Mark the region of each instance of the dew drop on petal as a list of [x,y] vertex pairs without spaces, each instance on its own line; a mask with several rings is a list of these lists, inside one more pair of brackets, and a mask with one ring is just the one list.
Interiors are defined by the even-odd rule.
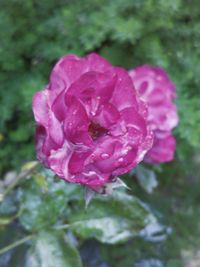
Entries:
[[122,154],[125,155],[132,149],[131,146],[128,146],[122,149]]
[[84,175],[90,177],[91,176],[95,176],[96,174],[96,172],[94,171],[89,171],[87,172],[83,172]]
[[103,153],[102,155],[101,153],[101,158],[104,159],[108,159],[109,158],[109,154],[105,153]]
[[125,133],[127,132],[127,129],[125,125],[123,124],[122,123],[121,128],[122,132]]
[[124,161],[125,160],[121,157],[118,159],[118,163],[119,161],[120,163]]
[[92,116],[95,116],[96,114],[96,112],[92,111],[90,112]]

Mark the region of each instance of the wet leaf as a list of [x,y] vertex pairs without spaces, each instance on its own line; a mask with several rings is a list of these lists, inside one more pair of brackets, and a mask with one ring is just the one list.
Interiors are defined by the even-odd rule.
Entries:
[[144,190],[149,193],[152,193],[155,187],[157,187],[158,183],[155,172],[143,166],[137,166],[136,171],[136,176],[137,178],[139,183]]
[[30,249],[28,253],[26,262],[25,267],[80,267],[82,266],[81,262],[80,257],[77,250],[64,240],[63,235],[62,237],[61,233],[56,233],[51,231],[51,233],[43,232],[39,233],[38,237],[36,238],[34,246]]
[[[20,188],[18,192],[18,197],[20,204],[20,215],[19,219],[21,224],[28,230],[33,230],[33,231],[51,226],[53,226],[61,217],[65,211],[68,212],[67,203],[70,200],[77,197],[77,187],[66,183],[59,179],[54,179],[54,177],[45,173],[45,179],[42,178],[42,183],[45,187],[41,186],[41,176],[39,178],[40,180],[30,179],[25,182],[24,189]],[[43,177],[43,173],[41,174]]]
[[[0,266],[3,267],[24,267],[25,258],[26,252],[29,247],[28,242],[24,243],[19,246],[9,250],[1,255],[0,256]],[[22,233],[20,228],[19,225],[15,224],[9,224],[11,225],[7,225],[3,228],[0,228],[0,247],[1,249],[12,244],[23,237],[23,233]]]
[[0,202],[0,215],[3,216],[11,216],[15,214],[16,212],[17,214],[17,208],[16,197],[16,193],[14,192],[11,193],[13,194],[10,194],[4,198],[2,202]]
[[103,196],[99,196],[93,200],[92,204],[84,211],[84,203],[75,211],[70,215],[69,220],[71,224],[70,229],[76,234],[85,239],[90,238],[94,238],[104,243],[113,244],[126,241],[126,240],[135,236],[139,234],[142,229],[151,222],[156,221],[155,217],[151,213],[149,210],[139,199],[124,192],[118,192],[114,191],[113,195],[104,197]]
[[158,242],[165,241],[168,236],[172,233],[172,228],[166,226],[162,224],[157,222],[154,222],[148,225],[140,232],[140,236],[144,238],[144,240],[146,240],[152,242]]

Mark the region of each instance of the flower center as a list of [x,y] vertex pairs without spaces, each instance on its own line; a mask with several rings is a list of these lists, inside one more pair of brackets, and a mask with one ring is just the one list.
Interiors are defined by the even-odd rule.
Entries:
[[107,133],[107,129],[106,129],[97,123],[91,122],[91,125],[90,123],[88,131],[93,140],[95,140],[100,137]]

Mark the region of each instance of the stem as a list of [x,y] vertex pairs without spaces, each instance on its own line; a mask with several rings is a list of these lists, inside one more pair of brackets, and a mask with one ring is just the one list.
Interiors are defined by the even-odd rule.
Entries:
[[70,226],[70,224],[66,224],[62,225],[59,225],[54,227],[55,231],[56,230],[68,229]]
[[2,197],[2,201],[5,197],[6,196],[10,193],[10,192],[19,182],[19,181],[29,175],[39,164],[39,162],[36,162],[30,169],[23,171],[15,178],[17,179],[14,179],[14,180],[5,190]]
[[0,255],[1,255],[14,248],[20,245],[33,238],[33,235],[28,235],[30,236],[27,236],[7,246],[1,249],[0,250]]

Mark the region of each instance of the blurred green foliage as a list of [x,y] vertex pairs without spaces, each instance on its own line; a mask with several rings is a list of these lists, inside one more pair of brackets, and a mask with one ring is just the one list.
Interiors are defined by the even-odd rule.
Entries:
[[[96,242],[94,247],[99,247],[99,253],[109,265],[101,266],[134,266],[132,262],[153,258],[161,259],[165,267],[182,267],[181,254],[184,249],[195,249],[200,246],[199,241],[194,238],[200,234],[198,221],[200,217],[200,211],[198,205],[200,197],[199,185],[200,169],[200,157],[199,153],[200,143],[200,66],[199,62],[200,52],[200,2],[196,0],[59,0],[46,0],[42,1],[30,0],[0,0],[0,135],[0,172],[2,176],[9,169],[18,168],[24,162],[35,158],[34,149],[34,134],[35,126],[31,109],[31,103],[33,94],[44,87],[47,82],[50,71],[57,59],[65,54],[74,53],[80,56],[96,51],[116,65],[120,65],[128,69],[146,63],[164,67],[177,87],[177,103],[180,120],[179,127],[174,131],[177,138],[177,152],[175,162],[150,169],[150,174],[154,170],[150,185],[146,179],[146,171],[142,173],[144,179],[139,183],[149,192],[155,183],[154,173],[159,177],[159,185],[155,193],[149,195],[137,185],[137,181],[133,179],[126,179],[135,195],[149,203],[149,206],[163,214],[163,222],[173,228],[172,236],[164,243],[149,243],[137,239],[122,245],[101,245]],[[62,183],[54,182],[52,188],[48,188],[41,175],[34,175],[34,182],[27,181],[22,188],[8,196],[5,202],[0,205],[1,223],[11,220],[19,207],[21,212],[19,220],[22,228],[12,237],[17,239],[25,231],[39,231],[52,225],[65,216],[74,220],[80,217],[79,210],[84,208],[84,204],[77,204],[79,192],[74,189],[65,191]],[[29,266],[38,266],[38,259],[43,263],[43,256],[36,250],[42,244],[46,244],[55,239],[55,246],[59,247],[59,239],[63,245],[63,239],[53,234],[50,238],[46,233],[38,237],[29,253],[33,265],[28,261]],[[96,226],[93,230],[90,225],[81,224],[81,228],[73,229],[79,239],[81,246],[84,247],[84,238],[95,237],[102,242],[106,234]],[[22,266],[18,258],[25,258],[27,247],[22,246],[20,250],[16,249],[0,263],[7,262],[7,266],[11,267]],[[12,242],[4,237],[4,232],[0,227],[1,245]],[[98,208],[102,212],[101,203],[105,200],[97,200],[92,209]],[[100,267],[100,263],[91,263],[92,255],[90,261],[86,261],[85,266]],[[63,264],[67,256],[61,249],[59,261]],[[110,205],[104,212],[113,215]],[[128,226],[133,227],[129,220],[133,214],[127,216]],[[49,255],[56,249],[49,246]],[[7,229],[9,233],[15,232],[12,227]],[[68,253],[77,254],[70,247]],[[120,221],[117,210],[115,215]],[[59,207],[66,207],[67,201],[67,210]],[[77,260],[77,267],[81,263]],[[70,211],[74,216],[70,217]],[[86,216],[83,211],[82,217]]]

